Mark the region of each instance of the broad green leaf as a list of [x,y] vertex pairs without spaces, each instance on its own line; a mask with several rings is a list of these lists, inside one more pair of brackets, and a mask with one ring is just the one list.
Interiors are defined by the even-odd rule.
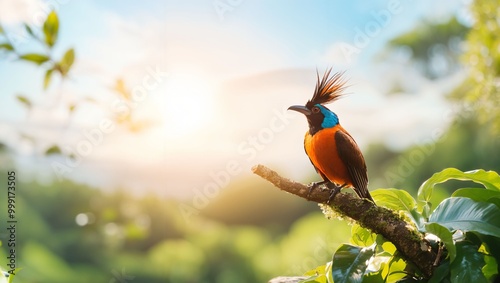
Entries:
[[11,51],[14,50],[13,46],[9,43],[1,43],[0,45],[0,49],[3,49]]
[[485,255],[484,260],[485,260],[485,264],[482,269],[482,271],[485,277],[491,280],[491,278],[497,274],[498,272],[498,266],[497,262],[495,258],[489,255]]
[[376,234],[373,233],[367,229],[362,227],[358,224],[354,224],[351,229],[351,238],[350,242],[355,245],[364,247],[371,246],[375,241]]
[[306,272],[304,275],[305,276],[311,276],[321,274],[326,274],[326,264],[324,265],[322,265],[315,268]]
[[396,248],[393,243],[387,240],[381,235],[377,234],[376,237],[376,241],[377,255],[380,256],[385,256],[390,255],[388,256],[393,256],[396,251]]
[[58,145],[54,145],[52,146],[46,150],[45,155],[61,154],[62,152]]
[[23,60],[32,62],[38,65],[40,65],[46,62],[50,59],[48,56],[42,54],[32,53],[28,53],[30,54],[25,54],[20,56],[20,59],[24,59]]
[[482,271],[483,266],[485,265],[484,256],[483,254],[477,251],[477,247],[466,242],[458,242],[456,245],[457,251],[457,255],[455,260],[450,266],[451,278],[451,282],[461,283],[465,282],[482,283],[486,283],[487,281]]
[[500,208],[500,196],[497,196],[489,198],[487,202],[494,204],[498,207]]
[[[321,275],[312,275],[311,277],[304,279],[303,279],[299,281],[288,281],[290,282],[307,283],[328,283],[327,279],[326,281],[326,276],[323,274],[319,274]],[[300,278],[301,277],[297,278],[300,279]]]
[[389,260],[388,265],[388,271],[387,269],[388,274],[386,278],[387,283],[388,282],[398,282],[398,281],[403,279],[406,275],[406,273],[402,272],[405,270],[407,265],[406,261],[396,254]]
[[437,223],[427,223],[426,225],[425,223],[426,231],[429,233],[433,234],[438,237],[440,238],[440,239],[444,244],[447,250],[450,257],[450,262],[453,262],[456,256],[456,249],[452,234],[449,229]]
[[400,273],[404,276],[403,278],[396,281],[392,281],[391,282],[392,278],[388,279],[387,283],[388,282],[405,283],[427,283],[427,281],[422,279],[414,278],[413,275],[409,275],[406,271],[401,271],[398,273]]
[[66,76],[66,75],[69,71],[71,67],[74,62],[75,55],[74,53],[74,49],[72,48],[68,50],[67,50],[59,64],[62,76]]
[[297,282],[300,283],[328,283],[327,278],[325,274],[320,274],[316,275],[312,275],[306,279],[304,279],[300,281]]
[[425,224],[425,220],[422,214],[415,208],[410,211],[410,218],[412,219],[419,231],[423,232],[425,230],[424,226]]
[[436,283],[447,282],[449,281],[450,271],[450,264],[449,260],[445,260],[435,269],[432,276],[429,280],[428,283]]
[[55,70],[53,69],[48,69],[45,74],[44,79],[44,89],[47,89],[49,85],[53,71]]
[[385,207],[394,210],[407,212],[407,214],[413,221],[417,227],[421,230],[423,229],[423,218],[421,214],[417,211],[417,203],[413,197],[409,193],[404,190],[400,190],[391,188],[389,189],[380,189],[372,191],[371,194],[377,204],[377,205]]
[[332,276],[335,283],[350,282],[350,283],[361,282],[368,266],[368,262],[374,254],[374,246],[369,248],[365,248],[344,244],[334,253],[332,264]]
[[327,281],[329,283],[333,283],[332,270],[332,261],[329,261],[326,265],[325,269],[326,273]]
[[417,204],[413,197],[407,192],[403,190],[393,189],[392,187],[388,189],[378,189],[371,192],[371,194],[377,204],[377,205],[386,207],[395,210],[402,210],[410,212],[413,209],[417,207]]
[[59,20],[57,14],[53,10],[48,16],[43,26],[43,30],[45,37],[45,41],[48,46],[51,47],[54,45],[57,39],[59,27]]
[[[476,233],[480,241],[479,241],[483,247],[486,251],[486,253],[494,257],[495,257],[497,262],[500,262],[500,238],[488,235],[481,235]],[[471,234],[473,233],[469,233],[467,234]]]
[[478,202],[492,202],[490,201],[492,198],[496,198],[500,197],[500,191],[487,190],[482,188],[463,188],[455,191],[452,195],[454,197],[467,197],[472,199]]
[[362,282],[365,283],[377,283],[384,282],[384,278],[382,274],[382,271],[377,271],[379,272],[370,273],[365,275]]
[[451,230],[475,231],[482,234],[500,237],[500,210],[496,205],[483,202],[477,202],[469,198],[455,197],[454,197],[443,200],[430,216],[429,221],[430,223],[434,222],[446,227]]
[[[16,277],[20,270],[24,269],[22,268],[15,268],[13,273],[15,274],[13,274],[9,273],[9,276],[7,280],[4,280],[8,283],[12,283],[14,282],[14,278]],[[16,281],[17,283],[17,280]]]
[[32,107],[32,104],[30,100],[26,97],[22,95],[17,95],[16,98],[19,102],[21,102],[24,106],[28,108],[28,109]]
[[430,178],[422,184],[418,191],[418,200],[428,202],[431,198],[433,189],[436,184],[442,183],[448,180],[453,179],[465,181],[472,181],[481,184],[486,188],[490,190],[500,191],[500,176],[495,171],[476,170],[465,172],[459,170],[454,168],[447,168],[440,172],[436,173]]

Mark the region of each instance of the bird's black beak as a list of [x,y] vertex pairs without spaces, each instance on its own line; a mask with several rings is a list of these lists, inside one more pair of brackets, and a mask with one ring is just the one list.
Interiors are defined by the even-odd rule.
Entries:
[[307,116],[311,114],[312,113],[309,109],[304,106],[298,105],[293,105],[295,106],[291,106],[287,109],[289,110],[293,110],[301,113]]

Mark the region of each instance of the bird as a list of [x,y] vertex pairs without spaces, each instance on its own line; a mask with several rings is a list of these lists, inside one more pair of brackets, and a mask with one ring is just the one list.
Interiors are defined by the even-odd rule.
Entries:
[[373,201],[368,189],[368,180],[366,164],[362,153],[354,139],[341,125],[337,114],[326,107],[325,104],[333,102],[344,96],[344,91],[346,87],[346,81],[344,78],[344,72],[340,72],[332,74],[332,68],[326,70],[321,80],[317,70],[317,81],[312,98],[304,106],[300,105],[289,106],[288,110],[298,111],[306,116],[309,128],[305,135],[304,142],[304,147],[305,151],[317,173],[322,177],[323,181],[319,182],[313,182],[309,188],[309,194],[314,189],[322,185],[326,185],[331,191],[328,204],[342,188],[351,187],[359,197]]

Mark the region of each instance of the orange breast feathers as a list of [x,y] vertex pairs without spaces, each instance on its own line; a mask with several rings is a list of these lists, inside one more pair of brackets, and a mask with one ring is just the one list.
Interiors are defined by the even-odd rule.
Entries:
[[338,185],[342,185],[346,184],[351,187],[354,187],[348,171],[346,167],[340,158],[337,148],[335,137],[335,132],[340,131],[347,132],[339,125],[334,126],[336,127],[323,129],[319,131],[313,136],[311,136],[308,131],[305,136],[304,147],[306,152],[317,171],[323,178],[326,177],[329,181],[334,182]]

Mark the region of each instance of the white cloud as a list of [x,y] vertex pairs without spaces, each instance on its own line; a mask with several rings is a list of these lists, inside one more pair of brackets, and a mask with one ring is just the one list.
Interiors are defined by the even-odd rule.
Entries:
[[44,4],[41,0],[0,0],[0,22],[4,24],[17,24],[23,22],[32,22],[35,14],[40,11]]

